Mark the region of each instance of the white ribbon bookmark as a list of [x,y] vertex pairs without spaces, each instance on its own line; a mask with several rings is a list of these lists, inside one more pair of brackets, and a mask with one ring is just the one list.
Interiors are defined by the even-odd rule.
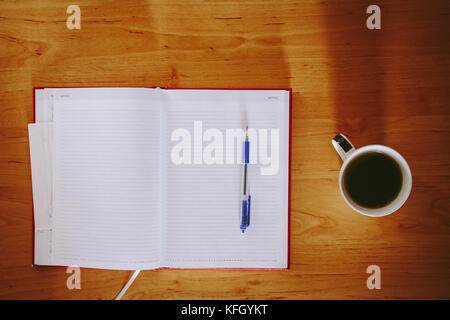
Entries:
[[136,270],[133,274],[129,280],[120,292],[116,297],[115,300],[120,300],[134,281],[140,272],[140,270]]

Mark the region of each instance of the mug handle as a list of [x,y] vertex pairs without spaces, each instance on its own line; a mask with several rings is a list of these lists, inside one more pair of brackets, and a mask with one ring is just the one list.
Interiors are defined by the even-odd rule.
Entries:
[[335,149],[342,159],[344,162],[350,154],[355,150],[354,146],[351,143],[343,134],[339,133],[339,134],[335,136],[332,140],[332,144]]

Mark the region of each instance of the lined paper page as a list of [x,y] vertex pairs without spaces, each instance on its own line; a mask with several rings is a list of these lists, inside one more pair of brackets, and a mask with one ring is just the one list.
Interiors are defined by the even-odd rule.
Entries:
[[[169,142],[164,152],[166,156],[165,190],[163,228],[163,265],[169,267],[194,268],[234,267],[239,268],[287,268],[288,173],[289,119],[289,91],[195,90],[167,90],[165,94],[166,117],[165,140]],[[236,159],[233,164],[226,164],[226,129],[243,128],[248,124],[250,130],[256,130],[258,139],[260,130],[279,130],[279,168],[275,175],[261,175],[261,168],[268,167],[260,162],[249,166],[249,180],[252,198],[250,227],[242,234],[240,228],[242,174],[241,155],[235,142],[234,155]],[[223,133],[223,164],[195,163],[202,159],[202,153],[211,141],[203,142],[203,148],[195,148],[194,144],[199,142],[195,127],[200,132],[200,140],[208,129],[214,128]],[[191,164],[175,164],[178,160],[173,153],[181,138],[171,142],[172,135],[182,132],[180,129],[191,133]],[[255,161],[254,147],[259,143],[251,136],[251,160]],[[202,127],[200,131],[198,126],[200,120]]]
[[160,107],[157,94],[154,90],[115,88],[113,89],[62,89],[54,92],[54,210],[53,263],[61,265],[75,265],[86,267],[112,269],[145,269],[154,268],[159,265],[160,243],[159,222],[160,206]]

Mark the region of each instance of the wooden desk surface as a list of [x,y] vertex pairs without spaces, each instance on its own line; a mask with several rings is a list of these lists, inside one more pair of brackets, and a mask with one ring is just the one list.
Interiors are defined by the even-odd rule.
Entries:
[[[130,299],[227,299],[450,298],[450,143],[449,123],[450,119],[450,2],[446,0],[371,1],[381,7],[382,30],[367,30],[366,23],[368,2],[358,0],[340,1],[165,1],[110,1],[80,0],[75,3],[81,7],[81,30],[68,30],[66,8],[72,1],[1,1],[0,6],[0,298],[73,299],[113,299],[128,279],[131,272],[81,269],[81,290],[67,290],[65,268],[32,267],[32,199],[27,124],[33,120],[33,86],[117,86],[293,88],[292,137],[292,184],[290,234],[290,269],[285,271],[203,270],[169,270],[143,271],[124,297]],[[375,219],[360,215],[348,208],[338,191],[338,174],[341,162],[329,141],[338,132],[346,134],[357,147],[367,144],[385,144],[398,150],[409,162],[413,175],[413,191],[405,206],[391,216]],[[373,263],[381,268],[381,290],[368,290],[366,268]]]

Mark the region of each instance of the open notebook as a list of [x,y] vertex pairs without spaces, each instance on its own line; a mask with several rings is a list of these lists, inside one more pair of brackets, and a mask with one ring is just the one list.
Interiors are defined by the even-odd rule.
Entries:
[[[290,90],[208,90],[141,88],[48,88],[35,90],[35,123],[29,125],[35,228],[34,263],[38,265],[76,266],[105,269],[206,268],[287,268],[288,252],[289,126]],[[252,199],[251,224],[244,234],[240,229],[240,195],[242,188],[242,154],[243,128],[249,126],[250,154],[249,179]]]

